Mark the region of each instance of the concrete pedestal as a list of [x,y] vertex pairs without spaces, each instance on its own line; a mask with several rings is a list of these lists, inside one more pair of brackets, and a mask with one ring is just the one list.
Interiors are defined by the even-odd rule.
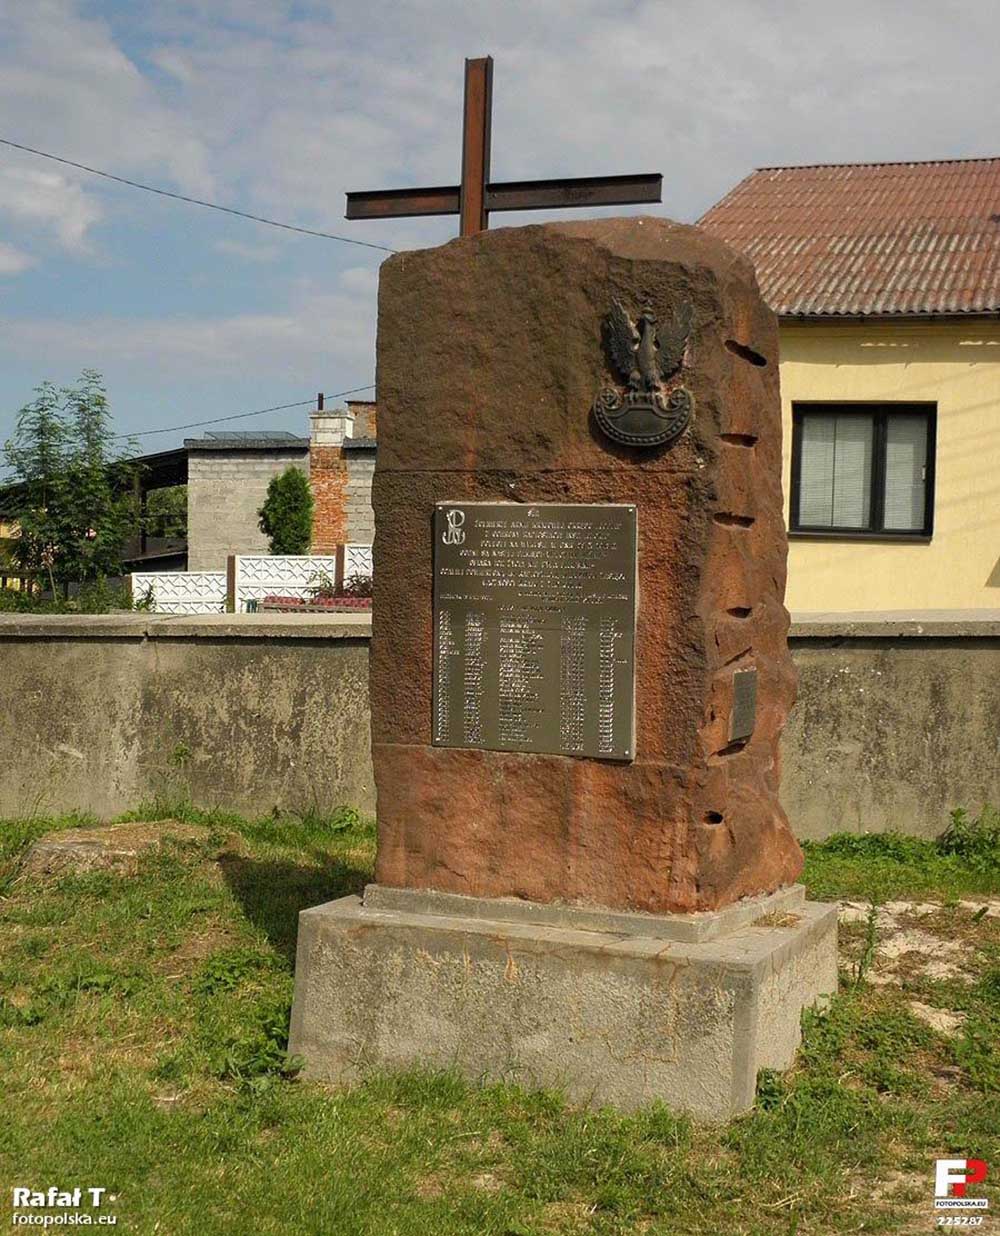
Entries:
[[472,1079],[511,1080],[526,1086],[562,1087],[572,1100],[632,1108],[658,1099],[705,1120],[723,1120],[751,1106],[759,1068],[787,1069],[799,1042],[801,1011],[837,988],[837,906],[805,901],[801,885],[704,914],[651,915],[370,886],[363,900],[351,896],[301,912],[289,1050],[305,1059],[305,1075],[344,1082],[356,1081],[367,1068],[456,1067]]

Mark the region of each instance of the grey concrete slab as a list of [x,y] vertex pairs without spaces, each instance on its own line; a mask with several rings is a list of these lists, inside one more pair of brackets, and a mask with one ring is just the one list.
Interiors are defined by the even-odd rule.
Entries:
[[138,639],[172,638],[245,639],[369,639],[371,628],[371,613],[303,614],[288,613],[187,615],[125,612],[118,614],[44,614],[38,615],[0,614],[0,638],[108,639],[113,638]]
[[605,932],[517,921],[371,908],[352,896],[301,912],[289,1050],[304,1058],[306,1075],[346,1084],[373,1068],[456,1067],[469,1077],[564,1089],[572,1100],[633,1108],[659,1099],[702,1120],[723,1120],[751,1106],[759,1068],[788,1068],[799,1042],[801,1010],[836,990],[836,906],[806,902],[792,912],[711,940],[683,942],[617,931],[613,914]]
[[303,639],[369,639],[371,629],[371,614],[329,614],[264,613],[259,614],[155,615],[148,632],[150,638]]
[[631,936],[665,940],[695,942],[713,939],[729,934],[760,919],[799,911],[805,899],[805,886],[796,885],[762,896],[743,899],[718,911],[663,915],[619,911],[590,906],[554,903],[541,903],[511,898],[480,898],[424,889],[403,889],[375,884],[366,886],[363,903],[366,909],[398,911],[402,913],[453,916],[469,919],[552,926],[574,930],[622,933]]
[[0,639],[42,639],[46,638],[73,639],[107,639],[112,638],[141,640],[146,638],[151,615],[143,613],[106,614],[96,615],[26,614],[9,613],[0,615]]
[[793,638],[913,638],[1000,637],[1000,609],[941,609],[935,610],[858,611],[852,612],[793,612],[789,636]]

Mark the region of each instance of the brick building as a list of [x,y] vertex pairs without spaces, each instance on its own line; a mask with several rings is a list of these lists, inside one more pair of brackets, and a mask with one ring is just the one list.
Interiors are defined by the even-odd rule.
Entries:
[[345,408],[318,410],[310,415],[311,424],[309,470],[315,505],[312,549],[314,553],[330,553],[343,543],[371,543],[374,536],[374,518],[371,506],[371,490],[376,454],[376,404],[364,401],[349,401]]

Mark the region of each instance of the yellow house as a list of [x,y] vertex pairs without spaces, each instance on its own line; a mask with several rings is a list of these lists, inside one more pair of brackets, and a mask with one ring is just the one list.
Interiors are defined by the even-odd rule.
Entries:
[[10,556],[10,542],[19,534],[17,524],[4,515],[0,513],[0,587],[8,587],[16,589],[20,588],[20,580],[5,575],[5,568],[13,569]]
[[784,482],[790,545],[787,603],[792,612],[1000,608],[1000,158],[921,163],[770,168],[752,173],[704,216],[699,223],[748,255],[755,265],[762,292],[780,318],[781,380],[785,441]]

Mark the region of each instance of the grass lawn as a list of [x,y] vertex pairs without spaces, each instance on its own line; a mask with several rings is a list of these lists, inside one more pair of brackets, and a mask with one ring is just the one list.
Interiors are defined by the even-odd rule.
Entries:
[[[528,1093],[512,1085],[476,1087],[448,1074],[379,1075],[349,1092],[297,1080],[285,1057],[297,913],[303,907],[360,889],[370,876],[374,847],[372,827],[348,811],[330,820],[261,820],[187,812],[188,835],[143,860],[137,873],[33,878],[20,870],[19,856],[33,836],[83,820],[0,822],[0,1192],[9,1202],[11,1186],[107,1187],[120,1231],[165,1234],[469,1234],[754,1233],[760,1236],[933,1231],[933,1159],[981,1157],[1000,1180],[1000,919],[974,903],[1000,893],[997,850],[957,840],[951,852],[928,841],[841,839],[808,848],[806,878],[812,896],[854,899],[861,907],[843,928],[842,990],[827,1013],[807,1015],[799,1063],[788,1076],[761,1075],[755,1111],[723,1127],[698,1128],[658,1105],[631,1116],[574,1108],[552,1093]],[[921,966],[903,931],[918,941],[937,940],[938,969]],[[914,1008],[949,1011],[951,1030],[934,1029]],[[880,953],[890,922],[902,945]],[[890,902],[881,918],[861,903]]]

